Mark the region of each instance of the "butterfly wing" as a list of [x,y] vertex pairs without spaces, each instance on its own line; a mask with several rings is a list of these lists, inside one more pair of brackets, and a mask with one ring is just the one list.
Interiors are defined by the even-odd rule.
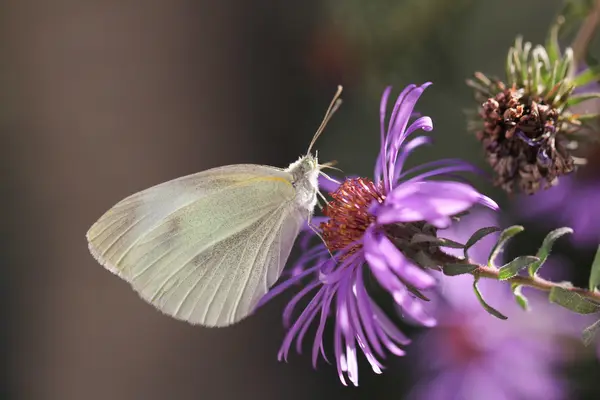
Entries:
[[279,277],[306,215],[294,205],[295,190],[291,183],[291,174],[272,167],[253,165],[234,165],[217,168],[164,183],[135,194],[121,201],[101,217],[90,229],[87,234],[90,249],[95,258],[108,269],[130,283],[142,297],[163,312],[181,320],[208,326],[226,326],[238,321],[251,313],[258,302]]

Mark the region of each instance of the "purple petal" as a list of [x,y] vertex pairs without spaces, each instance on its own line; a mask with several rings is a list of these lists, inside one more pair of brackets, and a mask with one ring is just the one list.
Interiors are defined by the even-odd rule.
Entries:
[[298,354],[301,354],[302,350],[302,345],[304,337],[309,328],[317,315],[321,310],[322,312],[322,306],[320,307],[315,307],[307,318],[307,321],[299,332],[296,338],[296,350]]
[[380,235],[379,240],[379,250],[388,262],[388,266],[406,282],[411,285],[419,289],[424,289],[432,287],[436,284],[436,280],[430,275],[410,262],[385,235]]
[[398,191],[394,190],[386,199],[385,205],[378,209],[377,222],[381,224],[404,222],[427,221],[431,223],[440,225],[441,217],[446,217],[454,215],[468,209],[476,203],[480,202],[491,207],[495,205],[492,200],[482,195],[471,186],[460,182],[440,181],[423,181],[407,184],[416,186],[408,191],[405,187],[406,183],[400,186]]
[[[355,336],[360,348],[376,373],[380,373],[383,367],[375,358],[369,344],[369,342],[362,328],[361,320],[357,304],[358,300],[357,299],[356,287],[354,286],[353,290],[348,290],[347,295],[346,303],[348,307],[348,311],[351,322],[355,330]],[[373,317],[369,315],[365,316],[369,321]]]
[[356,292],[358,310],[363,319],[363,323],[368,341],[372,344],[374,349],[380,357],[385,357],[385,354],[373,326],[376,322],[374,320],[374,314],[370,306],[371,299],[366,292],[363,281],[362,274],[358,273],[356,277]]
[[289,330],[286,335],[283,342],[278,354],[278,359],[287,361],[287,357],[292,343],[298,331],[302,328],[304,324],[309,324],[313,321],[308,319],[309,315],[311,314],[315,307],[317,307],[320,301],[323,296],[324,291],[320,290],[311,300],[307,306]]
[[[356,386],[358,386],[358,371],[356,355],[355,340],[355,332],[353,324],[351,324],[349,314],[347,302],[346,303],[347,294],[350,290],[348,279],[345,279],[340,286],[337,298],[337,322],[344,336],[344,340],[346,344],[346,355],[345,359],[346,365],[345,372],[352,383]],[[343,365],[342,366],[342,370],[344,370]]]
[[434,169],[421,173],[403,182],[404,183],[411,183],[425,180],[431,177],[450,174],[456,172],[470,172],[482,175],[486,174],[480,169],[468,163],[455,159],[443,159],[426,163],[410,169],[400,174],[399,179],[403,179],[408,175],[431,168],[435,168]]
[[313,366],[316,370],[319,349],[326,362],[329,362],[324,351],[323,340],[322,340],[325,327],[326,327],[327,318],[329,314],[330,306],[337,289],[334,285],[332,288],[327,288],[326,291],[325,297],[322,304],[321,311],[321,316],[315,337],[315,340],[313,344],[312,355],[312,360]]
[[[391,144],[388,163],[389,175],[394,176],[394,168],[399,150],[407,135],[406,127],[411,116],[416,103],[426,88],[432,84],[430,83],[425,83],[419,87],[412,89],[401,101],[400,98],[396,104],[397,116],[393,116],[393,120],[390,121],[391,126],[388,132],[388,140]],[[427,117],[421,117],[420,120],[422,120]],[[389,190],[391,187],[391,183],[388,188]]]
[[432,139],[427,136],[420,136],[405,144],[402,149],[395,166],[395,173],[393,177],[393,183],[397,182],[400,176],[404,166],[404,164],[409,155],[417,148],[423,145],[430,144],[432,143]]
[[318,182],[319,188],[329,193],[332,193],[336,191],[340,185],[340,184],[329,179],[322,175],[319,175],[318,180]]
[[380,326],[383,333],[384,333],[395,342],[401,345],[407,345],[411,343],[411,340],[404,335],[379,307],[373,301],[372,304],[374,313],[374,317],[379,323],[375,326]]
[[274,287],[266,294],[261,298],[256,308],[260,307],[287,289],[295,284],[300,282],[300,280],[309,275],[316,272],[320,266],[317,266],[310,268],[295,276],[290,278],[286,281]]
[[347,369],[346,363],[345,356],[342,352],[342,345],[341,341],[342,339],[342,335],[339,324],[335,324],[334,331],[334,354],[336,361],[336,365],[339,378],[343,385],[347,386],[345,379],[343,370]]
[[389,86],[384,90],[381,100],[380,105],[380,133],[381,147],[380,152],[375,164],[375,181],[378,185],[381,181],[381,175],[383,171],[383,178],[384,182],[387,181],[387,171],[386,167],[387,159],[387,145],[386,136],[385,121],[387,105],[390,93],[393,87]]
[[289,327],[291,322],[291,316],[298,302],[307,294],[321,284],[317,279],[306,286],[292,298],[292,299],[286,306],[284,310],[283,317],[285,327]]

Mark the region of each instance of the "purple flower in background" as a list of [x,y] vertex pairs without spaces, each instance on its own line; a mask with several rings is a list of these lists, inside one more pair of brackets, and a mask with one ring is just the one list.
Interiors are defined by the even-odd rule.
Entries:
[[600,242],[600,212],[598,208],[600,201],[600,178],[596,177],[569,176],[562,179],[560,184],[534,196],[522,197],[518,200],[517,213],[522,217],[540,222],[548,227],[567,226],[574,230],[571,239],[574,243],[584,246],[597,246]]
[[[430,304],[438,320],[436,329],[426,331],[415,345],[421,350],[419,357],[421,378],[408,398],[416,400],[467,400],[562,399],[567,397],[567,386],[558,370],[562,363],[568,361],[570,353],[564,339],[569,338],[576,344],[586,319],[550,303],[540,292],[527,293],[532,311],[526,312],[517,305],[507,284],[491,280],[481,280],[478,285],[489,304],[508,316],[508,320],[500,320],[490,315],[481,307],[472,290],[473,277],[468,274],[454,277],[442,277],[438,285],[439,294]],[[497,226],[495,215],[488,212],[480,211],[469,214],[444,232],[444,236],[462,243],[481,226]],[[469,250],[470,256],[475,262],[486,263],[487,256],[498,236],[489,235]]]
[[[358,384],[357,346],[377,374],[384,368],[379,361],[387,352],[400,356],[404,354],[400,346],[408,344],[410,340],[395,326],[394,319],[405,316],[424,326],[433,326],[436,321],[423,311],[421,290],[431,288],[436,282],[424,269],[421,261],[440,249],[425,243],[412,244],[411,240],[418,234],[436,237],[436,230],[449,227],[453,216],[466,210],[478,202],[496,210],[497,204],[465,183],[446,181],[430,181],[430,177],[472,169],[467,164],[452,160],[437,161],[403,172],[403,165],[408,155],[417,147],[431,142],[428,138],[420,136],[408,141],[408,137],[419,129],[432,131],[432,120],[425,116],[416,119],[409,125],[414,106],[430,83],[421,86],[410,85],[403,90],[396,101],[387,129],[385,128],[386,106],[391,89],[385,90],[381,103],[381,149],[375,165],[374,181],[364,178],[348,178],[342,184],[331,187],[333,200],[327,204],[320,227],[323,242],[306,250],[301,258],[291,270],[291,278],[274,288],[262,301],[264,302],[305,278],[310,280],[290,302],[284,312],[284,321],[288,330],[279,354],[279,359],[285,359],[295,339],[298,352],[310,325],[317,320],[317,329],[312,348],[312,357],[315,367],[320,353],[325,358],[323,334],[329,317],[335,318],[333,351],[340,381],[346,386],[346,376],[354,385]],[[397,315],[390,317],[381,309],[372,296],[372,285],[393,299]],[[310,294],[310,301],[294,321],[292,315],[298,303]],[[303,240],[305,247],[313,234],[308,229]]]

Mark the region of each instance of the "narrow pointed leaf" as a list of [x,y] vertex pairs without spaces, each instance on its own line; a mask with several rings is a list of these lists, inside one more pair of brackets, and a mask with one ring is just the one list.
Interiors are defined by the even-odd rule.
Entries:
[[439,243],[440,239],[435,236],[417,233],[413,236],[411,240],[411,244],[424,243],[435,243],[435,244]]
[[574,77],[573,82],[571,82],[577,86],[584,86],[591,83],[600,80],[600,65],[595,66],[589,67],[578,75]]
[[434,236],[422,234],[415,234],[411,240],[411,244],[426,243],[430,243],[441,247],[458,248],[462,249],[464,246],[463,244],[453,241],[449,239],[441,238]]
[[515,66],[513,62],[515,49],[511,47],[508,52],[506,62],[506,70],[507,78],[509,85],[517,84],[516,83],[516,71]]
[[593,291],[597,291],[600,285],[600,246],[599,246],[592,264],[590,276],[589,281],[589,290]]
[[566,104],[568,108],[579,104],[586,101],[593,99],[600,98],[600,93],[595,92],[593,93],[584,93],[570,96],[567,101]]
[[469,248],[482,239],[486,236],[493,233],[502,230],[498,227],[485,227],[476,231],[467,241],[464,246],[464,254],[465,258],[469,258],[467,253]]
[[415,260],[417,264],[424,268],[434,269],[439,271],[442,269],[441,268],[438,262],[436,261],[425,252],[423,251],[419,251],[415,256]]
[[500,235],[498,242],[494,246],[492,250],[488,259],[488,266],[494,267],[494,261],[503,249],[507,241],[517,234],[523,231],[524,227],[517,225],[505,229]]
[[582,339],[584,343],[585,346],[589,346],[594,340],[594,339],[600,330],[600,319],[593,324],[584,329],[582,333]]
[[591,314],[600,311],[600,305],[594,303],[586,299],[577,293],[570,291],[567,289],[559,287],[553,287],[550,292],[549,299],[552,302],[579,314]]
[[500,280],[506,280],[511,278],[517,275],[520,270],[525,268],[536,262],[540,259],[537,257],[526,255],[528,256],[521,256],[516,258],[510,262],[501,267],[498,274]]
[[512,284],[511,287],[514,296],[517,303],[523,310],[528,311],[529,309],[529,305],[528,300],[522,293],[522,285],[516,284]]
[[559,18],[556,23],[552,25],[547,38],[545,47],[549,57],[551,65],[558,61],[561,56],[560,51],[560,46],[558,40],[558,34],[560,27],[564,21],[564,18],[560,17]]
[[478,265],[470,264],[450,263],[452,264],[445,264],[443,267],[443,273],[448,276],[453,276],[470,273],[478,268]]
[[600,118],[600,113],[591,113],[587,114],[577,115],[577,120],[583,123],[585,123],[591,121],[596,120]]
[[464,244],[453,241],[449,239],[443,238],[439,238],[441,239],[441,243],[440,246],[442,247],[455,248],[460,249],[464,248]]
[[566,48],[564,57],[561,60],[559,66],[557,75],[558,81],[563,81],[570,74],[573,69],[573,50],[570,48]]
[[475,294],[483,308],[490,314],[498,318],[503,320],[507,320],[508,318],[487,303],[484,299],[477,285],[478,281],[477,277],[473,283],[473,289],[475,293]]
[[582,21],[589,16],[595,3],[595,0],[566,0],[562,8],[559,13],[564,19],[564,23],[560,26],[559,33],[559,38],[565,38],[580,28]]
[[555,241],[565,234],[569,234],[574,233],[572,229],[568,227],[563,227],[552,231],[545,237],[541,246],[538,250],[536,256],[539,260],[533,263],[529,267],[529,275],[534,276],[549,256]]

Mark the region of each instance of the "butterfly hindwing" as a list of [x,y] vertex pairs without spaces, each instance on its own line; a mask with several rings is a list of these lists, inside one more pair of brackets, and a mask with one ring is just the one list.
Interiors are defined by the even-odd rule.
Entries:
[[95,223],[87,234],[92,254],[107,268],[129,282],[142,297],[162,311],[179,319],[210,326],[224,326],[239,320],[251,313],[257,303],[278,278],[290,252],[301,225],[306,216],[294,203],[295,192],[289,173],[272,167],[253,165],[234,165],[210,170],[164,183],[135,194],[118,203]]

